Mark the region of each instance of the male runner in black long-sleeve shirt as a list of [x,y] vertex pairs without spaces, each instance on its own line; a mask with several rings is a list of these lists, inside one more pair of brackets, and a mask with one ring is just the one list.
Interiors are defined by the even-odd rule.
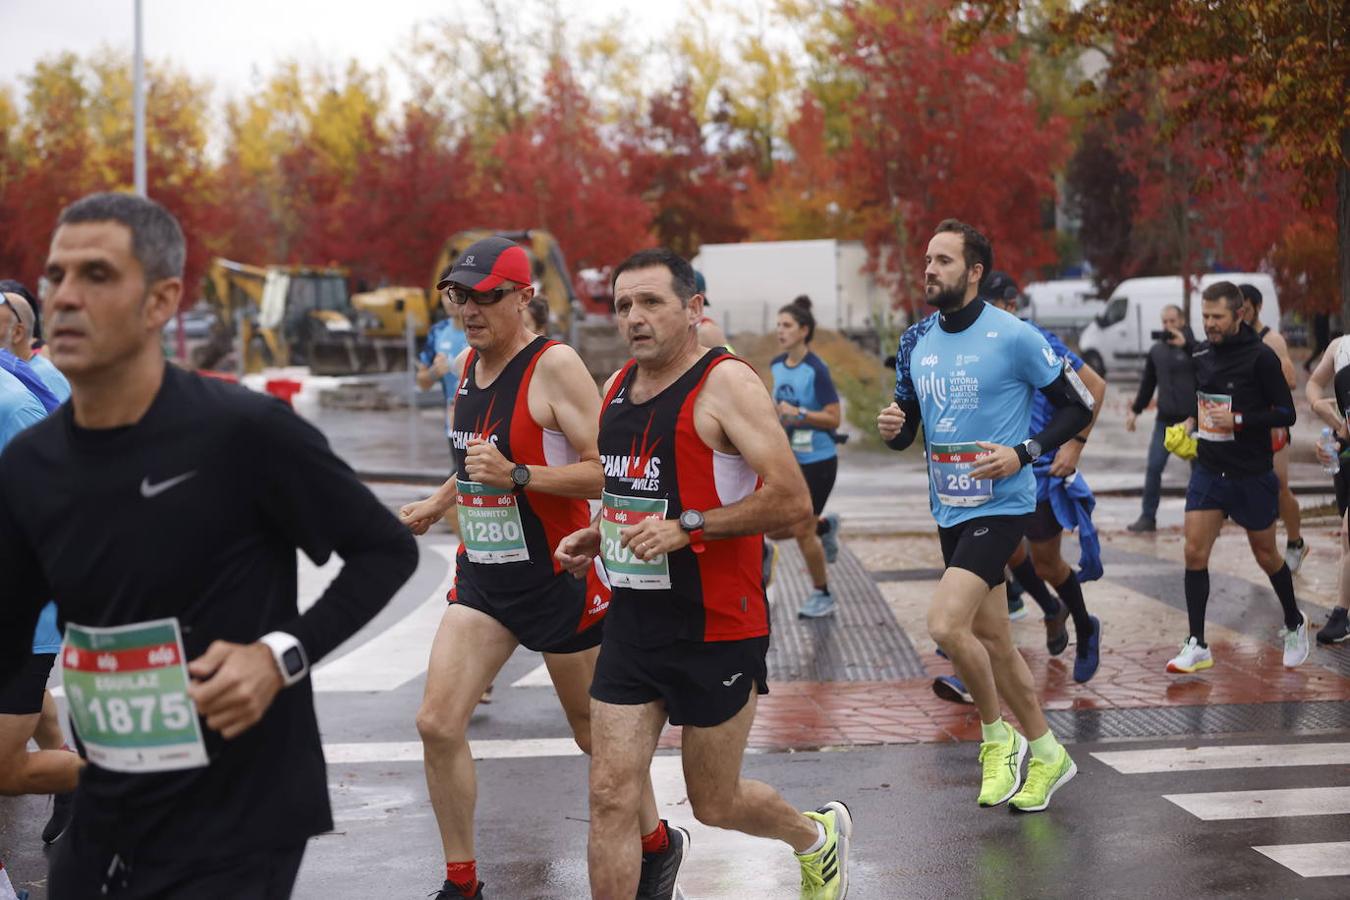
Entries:
[[1297,608],[1290,569],[1276,547],[1275,525],[1278,514],[1279,484],[1273,469],[1270,429],[1294,425],[1294,403],[1277,356],[1240,317],[1242,295],[1232,282],[1216,282],[1202,292],[1202,312],[1207,340],[1193,350],[1198,409],[1198,457],[1188,488],[1185,512],[1185,592],[1191,633],[1178,654],[1166,664],[1168,672],[1189,673],[1213,667],[1213,656],[1205,641],[1204,626],[1209,589],[1208,559],[1226,517],[1245,529],[1255,559],[1268,576],[1283,610],[1284,666],[1299,666],[1309,655],[1307,619]]
[[[128,194],[84,197],[61,213],[45,272],[54,289],[47,308],[52,359],[72,381],[72,402],[10,444],[0,459],[0,568],[7,580],[0,604],[0,684],[12,676],[25,655],[41,605],[53,597],[66,632],[66,689],[86,766],[78,789],[73,822],[52,863],[50,898],[288,898],[308,837],[332,828],[324,765],[307,669],[354,633],[383,607],[416,566],[416,546],[406,530],[330,451],[322,436],[276,400],[189,374],[165,364],[159,330],[176,310],[182,290],[183,236],[175,219],[158,204]],[[343,570],[312,608],[297,614],[296,548],[320,564],[334,552],[344,560]],[[192,680],[184,691],[183,659]]]

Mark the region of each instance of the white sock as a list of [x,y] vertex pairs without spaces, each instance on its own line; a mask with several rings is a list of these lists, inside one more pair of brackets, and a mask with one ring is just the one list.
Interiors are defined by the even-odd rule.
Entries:
[[818,834],[816,842],[808,849],[797,854],[800,856],[808,856],[818,852],[824,847],[826,840],[826,832],[823,824],[816,820],[812,820],[816,826]]

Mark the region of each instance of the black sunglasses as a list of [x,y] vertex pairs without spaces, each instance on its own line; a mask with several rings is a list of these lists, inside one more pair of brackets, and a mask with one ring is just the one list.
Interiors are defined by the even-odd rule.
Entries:
[[479,307],[495,305],[500,302],[508,296],[522,289],[518,287],[510,288],[497,288],[488,292],[478,292],[462,287],[451,287],[446,290],[451,303],[462,306],[467,304],[471,300]]

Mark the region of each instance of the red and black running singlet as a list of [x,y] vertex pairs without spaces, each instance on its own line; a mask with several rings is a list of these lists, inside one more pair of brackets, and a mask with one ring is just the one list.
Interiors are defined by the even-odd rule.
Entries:
[[738,359],[720,348],[709,351],[670,387],[643,403],[633,403],[629,396],[637,365],[630,361],[612,385],[602,407],[599,446],[606,475],[601,517],[602,558],[613,592],[605,633],[638,646],[658,646],[679,640],[724,641],[761,637],[770,631],[762,574],[763,537],[759,535],[707,542],[701,555],[686,548],[644,563],[619,544],[620,530],[650,517],[675,520],[685,508],[705,511],[734,503],[753,492],[760,483],[756,474],[739,455],[718,452],[704,443],[695,429],[693,409],[711,368]]
[[541,428],[532,418],[528,404],[529,385],[540,356],[556,342],[540,336],[520,351],[486,389],[476,385],[477,352],[470,349],[457,390],[451,436],[459,493],[458,505],[461,539],[458,566],[472,566],[475,580],[485,590],[515,593],[538,585],[563,572],[552,553],[563,537],[590,524],[588,502],[529,490],[520,494],[469,481],[464,462],[470,439],[478,438],[491,442],[509,461],[526,465],[559,466],[577,462],[579,456],[562,433]]

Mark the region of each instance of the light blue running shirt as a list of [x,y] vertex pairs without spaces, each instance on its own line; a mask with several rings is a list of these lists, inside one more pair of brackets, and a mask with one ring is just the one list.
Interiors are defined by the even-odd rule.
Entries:
[[51,361],[40,354],[34,354],[28,362],[32,369],[56,397],[59,402],[64,402],[70,398],[71,392],[69,381]]
[[896,360],[896,402],[916,401],[921,411],[930,485],[930,506],[939,527],[950,527],[976,517],[1028,514],[1035,510],[1035,481],[1030,466],[1004,479],[978,481],[968,478],[976,455],[988,452],[974,445],[979,440],[1012,447],[1026,440],[1035,393],[1058,379],[1064,362],[1034,327],[986,303],[975,321],[963,331],[951,335],[940,328],[937,313],[913,325],[902,335]]
[[[467,337],[453,319],[445,318],[431,326],[423,348],[418,357],[420,364],[429,367],[433,365],[436,354],[444,354],[451,363],[468,346]],[[459,372],[453,370],[453,365],[451,370],[440,379],[446,403],[446,430],[447,436],[451,433],[452,427],[450,412],[458,385]]]
[[[786,402],[809,412],[817,412],[829,405],[840,401],[826,364],[814,352],[808,352],[799,365],[789,365],[787,354],[778,355],[771,363],[775,402]],[[792,449],[799,464],[808,464],[831,459],[837,455],[836,445],[830,432],[809,426],[789,426],[787,428]]]
[[[6,371],[0,371],[0,451],[22,431],[45,418],[47,413],[42,404],[20,380]],[[35,632],[32,648],[33,653],[60,653],[61,636],[57,626],[56,609],[54,603],[48,603],[40,615]]]

